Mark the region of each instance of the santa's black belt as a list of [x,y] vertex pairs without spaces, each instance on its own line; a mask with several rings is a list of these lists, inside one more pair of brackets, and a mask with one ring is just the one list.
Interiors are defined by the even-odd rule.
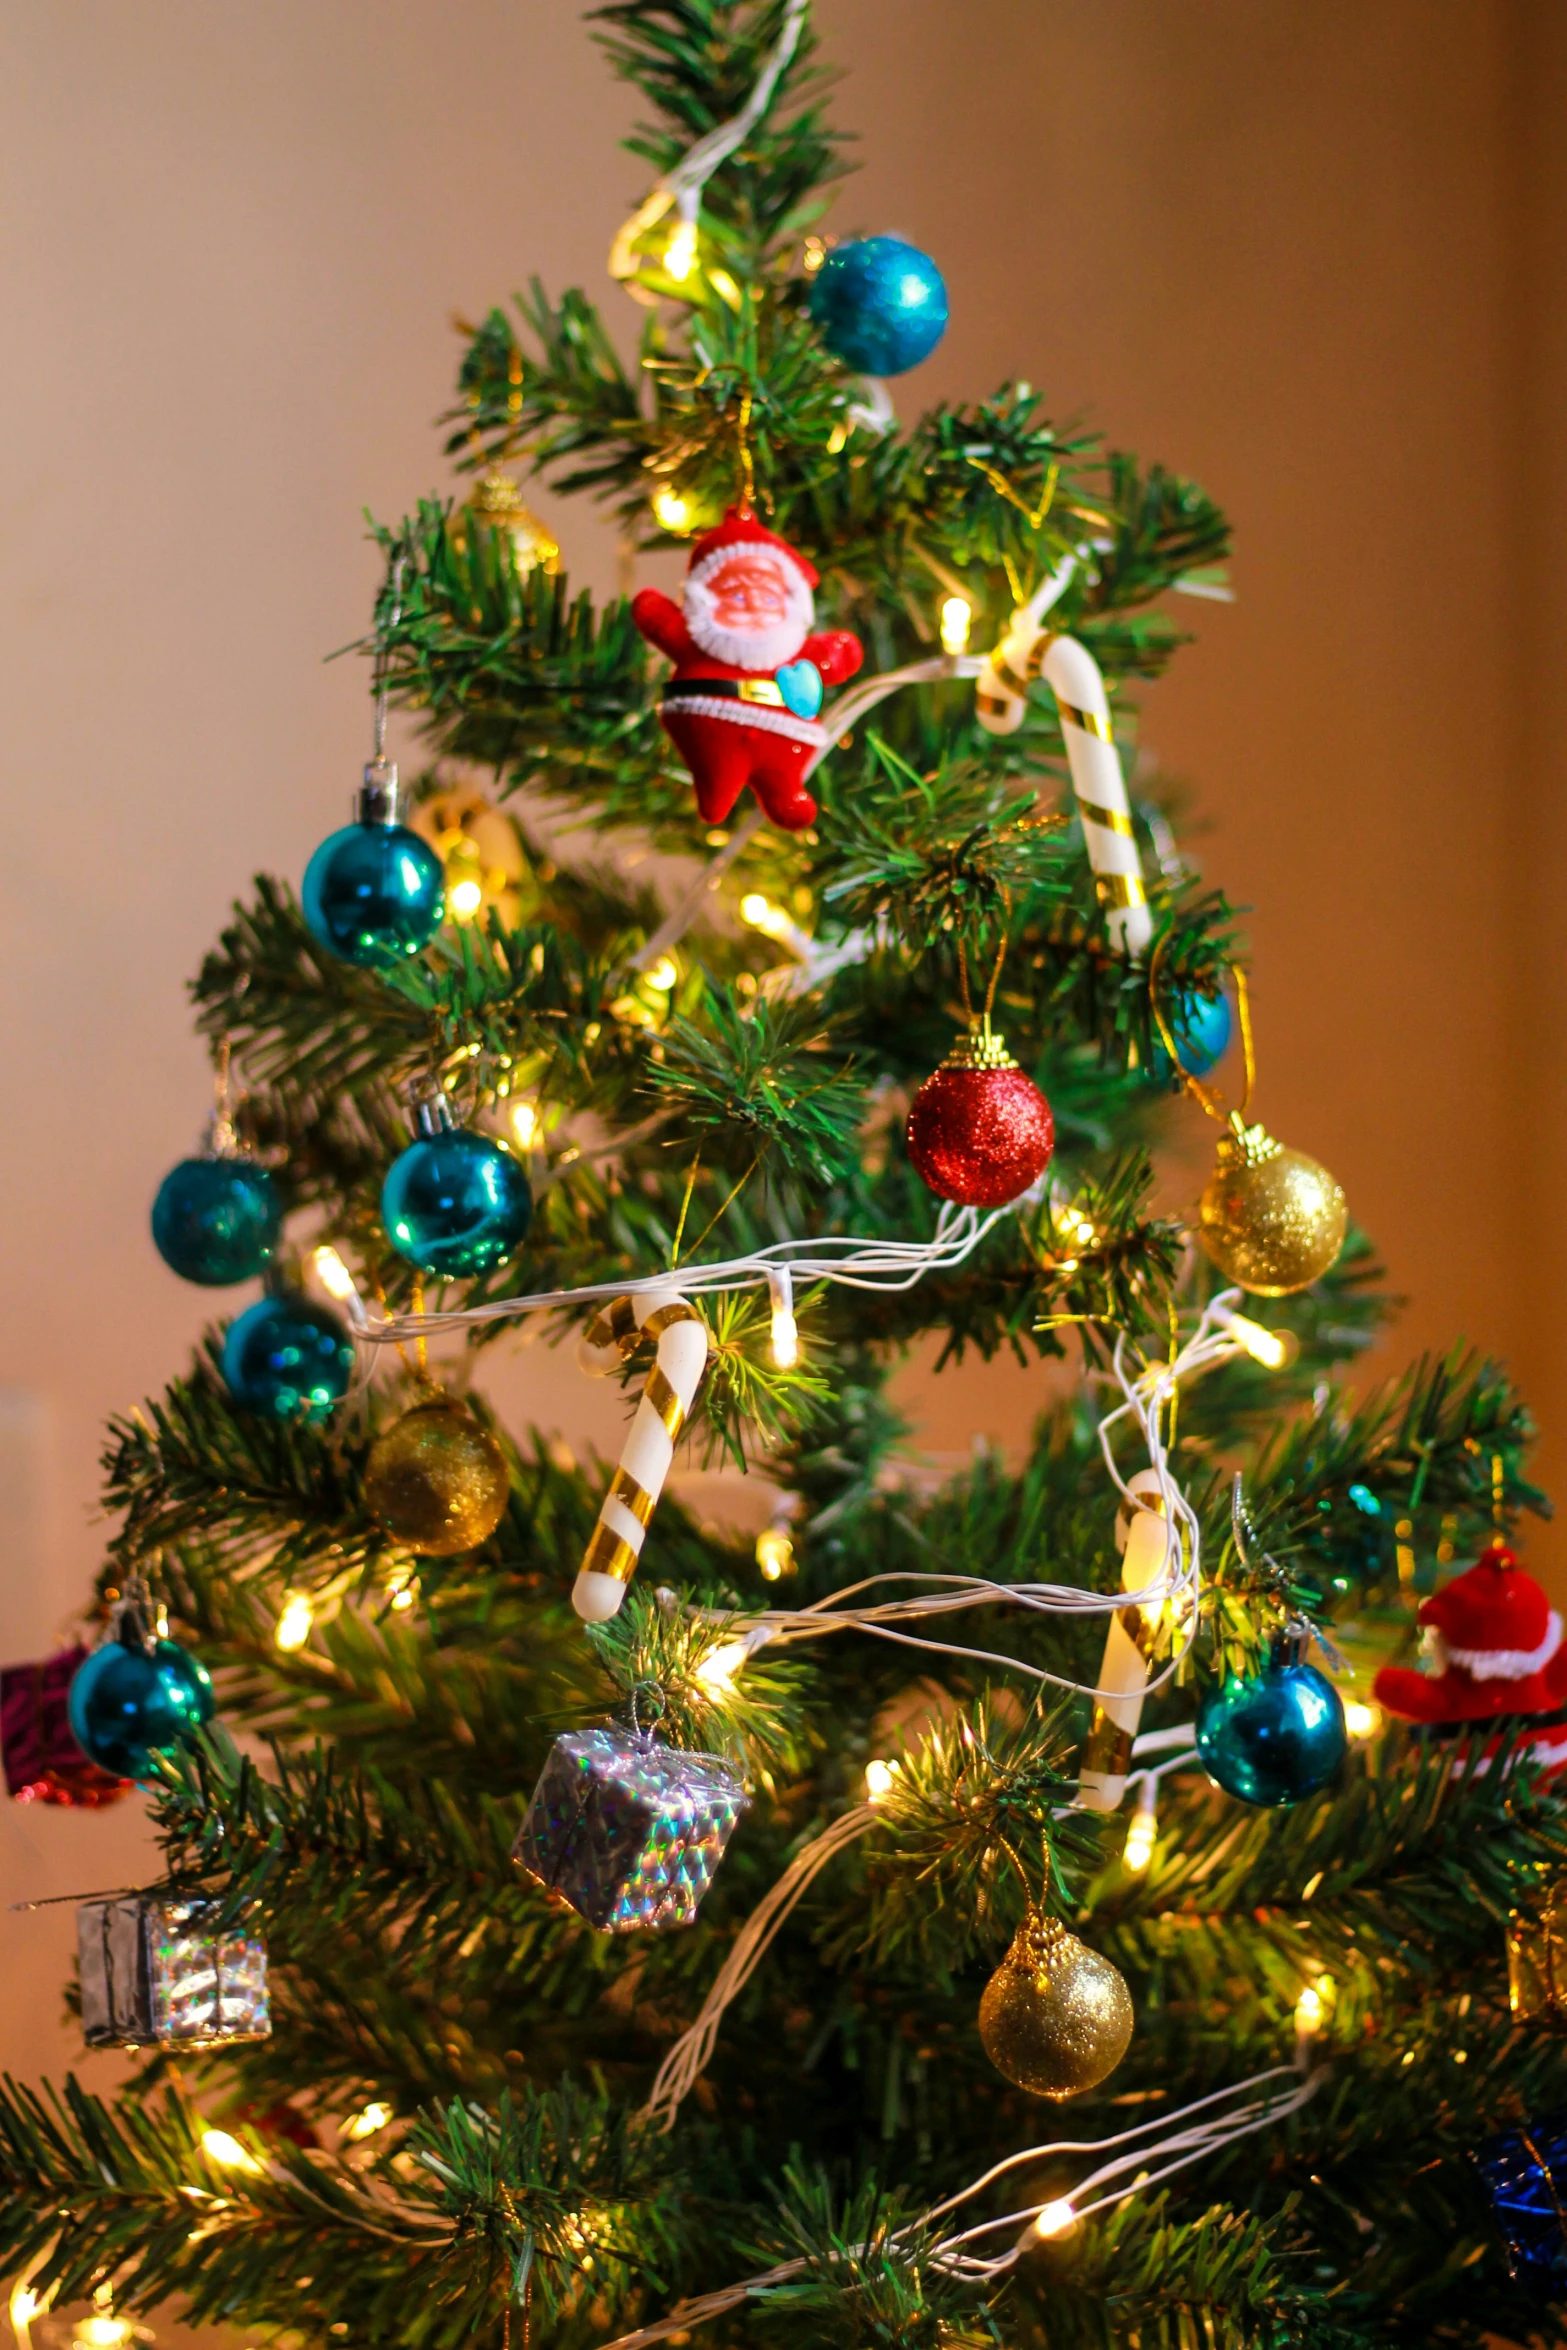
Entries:
[[727,679],[723,678],[694,678],[665,685],[662,699],[665,706],[700,699],[728,699],[782,710],[787,707],[781,690],[772,679],[760,678]]

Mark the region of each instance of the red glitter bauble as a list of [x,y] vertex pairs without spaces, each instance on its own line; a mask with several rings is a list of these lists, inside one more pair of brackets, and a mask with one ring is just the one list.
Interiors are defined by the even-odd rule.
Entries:
[[989,1208],[1007,1205],[1025,1193],[1048,1166],[1054,1147],[1054,1121],[1046,1098],[1006,1052],[1002,1039],[984,1030],[960,1040],[946,1062],[920,1088],[909,1111],[907,1142],[910,1159],[929,1189],[939,1197],[964,1205]]

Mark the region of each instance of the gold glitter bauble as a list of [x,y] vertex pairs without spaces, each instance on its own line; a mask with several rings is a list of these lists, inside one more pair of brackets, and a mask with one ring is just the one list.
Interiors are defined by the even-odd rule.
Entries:
[[376,1439],[368,1459],[364,1488],[368,1507],[383,1529],[417,1555],[451,1556],[477,1547],[495,1530],[506,1508],[510,1481],[504,1456],[493,1437],[460,1405],[444,1398],[415,1406]]
[[509,814],[472,789],[459,788],[435,793],[412,810],[406,820],[441,856],[445,873],[447,919],[459,925],[482,920],[492,906],[498,909],[505,928],[518,928],[524,918],[524,889],[532,902],[538,894],[529,887],[528,865],[516,823]]
[[1134,2023],[1129,1989],[1118,1969],[1071,1934],[1059,1921],[1032,1911],[984,1993],[979,2008],[979,2033],[989,2059],[1005,2077],[1032,2094],[1058,2100],[1095,2087],[1112,2073],[1126,2052]]
[[1226,1277],[1254,1295],[1278,1297],[1303,1289],[1329,1269],[1339,1255],[1347,1226],[1347,1207],[1341,1187],[1327,1170],[1300,1152],[1281,1146],[1259,1126],[1243,1127],[1238,1120],[1218,1145],[1217,1164],[1199,1203],[1199,1233],[1206,1252]]
[[518,576],[525,581],[536,569],[553,578],[560,570],[561,550],[541,521],[525,504],[517,481],[497,469],[480,476],[466,505],[453,515],[448,529],[451,542],[459,552],[467,555],[470,521],[485,530],[506,534]]

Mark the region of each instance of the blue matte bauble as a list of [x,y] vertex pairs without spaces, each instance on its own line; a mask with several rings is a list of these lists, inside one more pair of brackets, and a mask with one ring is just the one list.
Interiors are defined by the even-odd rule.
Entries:
[[503,1145],[480,1133],[458,1128],[418,1138],[393,1163],[382,1186],[381,1213],[387,1236],[398,1253],[423,1272],[446,1277],[470,1277],[501,1263],[521,1244],[532,1218],[532,1192],[522,1166]]
[[302,905],[306,922],[317,941],[335,955],[365,968],[389,968],[417,954],[432,938],[444,919],[444,870],[441,859],[420,836],[402,825],[357,821],[330,835],[313,854],[303,880]]
[[241,1156],[184,1159],[169,1172],[157,1192],[151,1215],[152,1234],[159,1253],[172,1270],[186,1280],[208,1286],[222,1286],[244,1281],[259,1273],[271,1255],[281,1226],[282,1206],[268,1169]]
[[180,1644],[160,1639],[151,1654],[111,1638],[85,1658],[71,1681],[68,1694],[68,1724],[78,1745],[93,1763],[123,1779],[143,1776],[151,1752],[168,1752],[210,1718],[214,1709],[213,1687],[205,1667]]
[[[1194,993],[1186,997],[1170,1024],[1182,1066],[1189,1075],[1205,1077],[1223,1057],[1231,1041],[1233,1029],[1231,1009],[1226,995],[1208,999]],[[1161,1037],[1156,1032],[1149,1066],[1151,1075],[1167,1082],[1176,1072]]]
[[809,311],[829,351],[847,367],[873,377],[900,375],[926,358],[940,341],[948,322],[947,294],[939,271],[928,256],[898,237],[884,235],[846,242],[831,251],[811,284]]
[[1226,1792],[1253,1806],[1278,1807],[1295,1803],[1323,1789],[1337,1773],[1348,1745],[1343,1705],[1333,1685],[1317,1668],[1276,1656],[1259,1674],[1247,1678],[1231,1677],[1205,1696],[1196,1721],[1197,1752],[1211,1779]]
[[348,1390],[354,1362],[353,1344],[339,1319],[324,1307],[300,1296],[264,1297],[238,1317],[226,1333],[221,1360],[224,1379],[236,1401],[279,1420],[320,1422]]

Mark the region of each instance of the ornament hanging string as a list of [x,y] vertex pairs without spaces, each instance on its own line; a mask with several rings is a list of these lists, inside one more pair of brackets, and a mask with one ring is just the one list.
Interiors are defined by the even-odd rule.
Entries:
[[1168,927],[1159,937],[1149,964],[1149,1000],[1162,1045],[1184,1086],[1212,1118],[1224,1126],[1244,1125],[1255,1082],[1255,1048],[1249,1001],[1249,985],[1245,969],[1239,965],[1230,966],[1236,989],[1237,1007],[1243,1050],[1243,1089],[1238,1108],[1232,1113],[1225,1108],[1223,1092],[1195,1075],[1185,1066],[1170,1022],[1158,997],[1158,978],[1169,935]]
[[389,576],[390,609],[377,634],[377,647],[373,670],[373,764],[377,770],[384,768],[390,694],[390,640],[402,617],[402,593],[407,564],[407,556],[400,554],[394,559]]

